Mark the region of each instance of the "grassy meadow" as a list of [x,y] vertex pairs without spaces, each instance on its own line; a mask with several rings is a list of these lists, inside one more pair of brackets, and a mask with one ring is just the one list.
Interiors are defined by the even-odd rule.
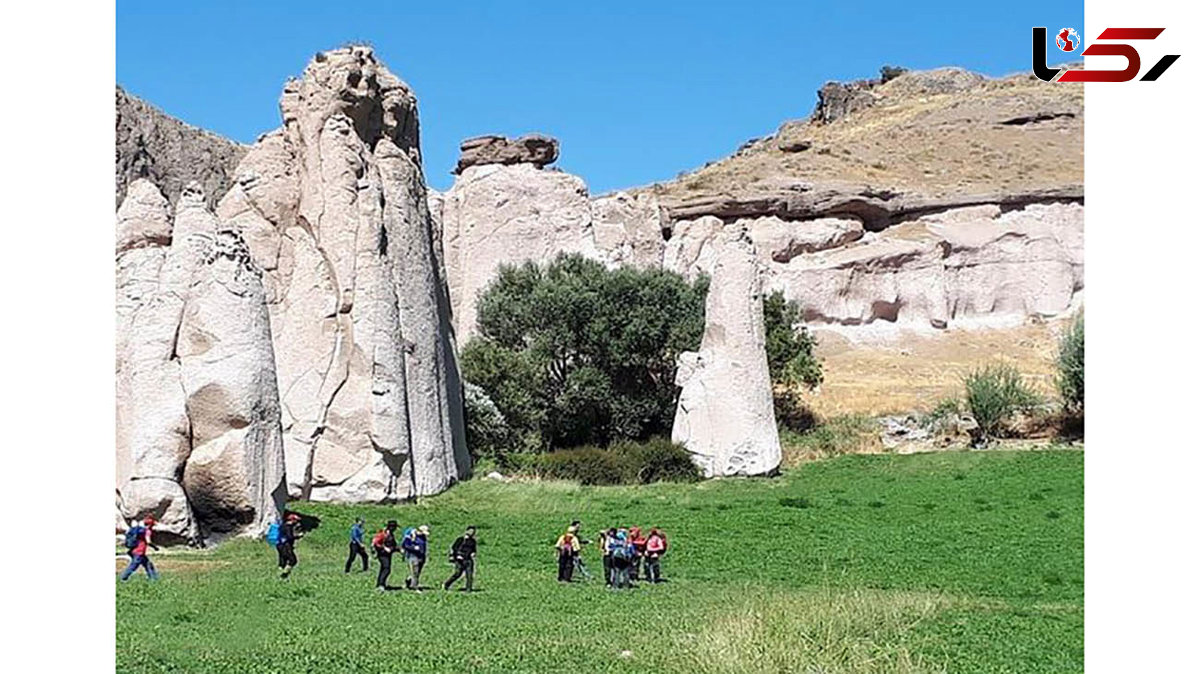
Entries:
[[[142,573],[116,588],[118,672],[687,672],[1070,672],[1083,670],[1084,592],[1083,451],[985,451],[898,455],[854,455],[805,464],[776,478],[624,487],[581,487],[572,483],[471,481],[416,504],[366,507],[294,502],[293,509],[321,518],[321,524],[296,545],[300,564],[288,582],[278,579],[274,551],[261,541],[236,540],[207,551],[175,551],[153,557],[164,579],[150,584]],[[343,575],[347,529],[356,514],[367,518],[369,536],[391,517],[406,526],[428,523],[433,531],[423,585],[436,589],[451,571],[445,552],[467,524],[479,526],[478,592],[374,592],[375,559],[369,572]],[[575,518],[583,520],[586,537],[609,525],[661,526],[671,542],[662,570],[669,583],[608,592],[600,579],[563,586],[555,581],[554,538]],[[601,569],[594,545],[584,558],[595,576]],[[405,571],[397,556],[391,582],[402,585]]]

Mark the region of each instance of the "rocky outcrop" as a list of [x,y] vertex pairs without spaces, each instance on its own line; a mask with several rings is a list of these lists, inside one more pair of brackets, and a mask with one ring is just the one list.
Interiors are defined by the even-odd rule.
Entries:
[[713,254],[704,270],[712,278],[705,309],[705,328],[699,352],[684,352],[679,358],[676,383],[681,389],[671,439],[685,446],[706,477],[769,474],[778,468],[781,458],[766,355],[759,262],[750,238],[743,225],[723,227],[711,239]]
[[817,91],[818,101],[812,115],[813,119],[821,123],[829,123],[870,107],[886,102],[890,98],[937,95],[964,91],[977,86],[986,80],[985,76],[958,68],[942,68],[925,71],[910,71],[886,66],[881,69],[881,78],[860,80],[849,82],[827,82]]
[[197,182],[185,187],[175,210],[173,226],[165,221],[165,199],[143,180],[131,186],[129,198],[118,214],[118,499],[124,515],[133,519],[155,514],[166,537],[195,542],[239,530],[258,532],[279,514],[285,497],[278,394],[269,320],[261,274],[239,233],[222,226],[207,208],[207,197]]
[[390,501],[437,493],[469,471],[459,382],[447,293],[421,168],[416,100],[411,90],[377,61],[369,47],[351,47],[318,54],[300,79],[287,82],[281,101],[284,127],[259,139],[236,170],[235,184],[217,208],[221,218],[244,233],[254,259],[265,271],[282,401],[282,420],[290,495],[336,501]]
[[512,140],[500,135],[487,135],[470,138],[463,141],[460,146],[460,156],[454,174],[460,174],[469,167],[493,164],[529,164],[541,168],[558,160],[559,146],[557,139],[538,134],[530,134]]
[[410,89],[378,62],[369,48],[350,47],[316,55],[301,78],[287,82],[281,102],[284,127],[261,137],[246,153],[214,214],[207,209],[208,198],[198,182],[183,190],[172,219],[168,201],[149,179],[132,182],[117,218],[117,426],[118,508],[127,518],[155,513],[168,536],[196,541],[235,531],[259,532],[277,514],[287,496],[340,501],[390,501],[437,493],[470,471],[449,301],[438,230],[428,204],[421,165],[416,101]]
[[176,202],[186,184],[197,181],[213,204],[230,188],[234,169],[247,150],[244,146],[212,133],[193,127],[167,115],[158,109],[131,95],[118,86],[116,90],[116,205],[120,206],[130,185],[139,178],[146,178],[161,189],[171,204]]

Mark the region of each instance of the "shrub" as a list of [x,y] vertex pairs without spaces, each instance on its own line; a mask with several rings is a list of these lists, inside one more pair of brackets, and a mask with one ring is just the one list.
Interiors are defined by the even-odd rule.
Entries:
[[478,306],[479,335],[464,347],[461,361],[464,377],[484,388],[525,448],[550,449],[644,438],[670,431],[678,392],[674,384],[677,355],[698,348],[703,328],[707,278],[690,284],[679,275],[663,270],[607,269],[601,264],[578,255],[561,255],[547,265],[504,266],[481,296]]
[[541,477],[553,479],[574,480],[586,485],[645,484],[662,481],[689,482],[700,479],[699,469],[692,461],[690,455],[683,447],[663,438],[655,438],[644,442],[620,442],[608,448],[591,446],[555,451],[536,456],[531,471]]
[[534,464],[538,476],[552,479],[573,480],[585,485],[613,485],[627,483],[629,468],[627,458],[610,450],[591,446],[551,452],[539,456]]
[[877,425],[871,418],[863,415],[849,415],[834,417],[817,424],[812,428],[803,432],[795,432],[785,428],[780,435],[785,465],[793,466],[805,461],[821,459],[839,455],[876,449],[880,442]]
[[1084,405],[1084,318],[1080,314],[1060,340],[1057,360],[1058,374],[1057,385],[1065,407],[1068,411],[1082,414]]
[[1002,429],[1004,424],[1018,412],[1031,409],[1040,403],[1039,397],[1024,383],[1019,372],[1012,365],[998,364],[971,372],[964,380],[966,392],[966,404],[980,427],[985,438],[995,437]]
[[699,480],[701,475],[699,468],[693,461],[689,452],[681,445],[660,436],[643,442],[625,442],[614,446],[614,450],[625,457],[633,470],[635,482],[645,484],[663,481],[680,482],[690,482]]

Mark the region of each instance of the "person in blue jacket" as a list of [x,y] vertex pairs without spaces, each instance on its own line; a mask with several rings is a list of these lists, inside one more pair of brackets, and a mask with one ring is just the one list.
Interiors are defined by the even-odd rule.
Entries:
[[361,557],[361,567],[363,572],[366,572],[369,564],[366,549],[363,543],[363,538],[365,531],[363,518],[357,517],[349,532],[349,555],[345,563],[344,572],[349,574],[355,557]]
[[409,566],[410,572],[409,576],[406,580],[406,587],[411,590],[420,591],[419,579],[426,560],[427,554],[429,527],[426,525],[422,525],[414,531],[410,530],[412,535],[406,535],[402,543],[405,559]]

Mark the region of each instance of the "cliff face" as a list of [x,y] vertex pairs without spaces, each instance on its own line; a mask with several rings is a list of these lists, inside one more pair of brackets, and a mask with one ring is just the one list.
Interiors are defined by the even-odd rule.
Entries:
[[119,208],[131,183],[140,178],[148,179],[162,191],[172,205],[176,203],[184,187],[194,180],[209,198],[209,206],[214,205],[230,187],[234,169],[246,152],[246,147],[218,135],[189,125],[166,114],[153,106],[126,92],[119,85],[116,89],[116,203]]
[[[317,54],[300,78],[287,82],[280,102],[284,127],[263,137],[245,152],[213,214],[197,182],[183,191],[171,223],[166,201],[147,179],[131,186],[118,218],[118,497],[124,516],[158,515],[176,534],[196,539],[211,531],[254,530],[278,509],[259,508],[249,517],[219,491],[247,483],[256,499],[264,490],[237,472],[267,466],[268,492],[279,506],[285,496],[344,501],[389,501],[436,493],[469,472],[449,300],[421,168],[416,100],[410,89],[378,62],[369,48],[350,47]],[[229,450],[233,435],[255,444],[253,450]],[[226,257],[242,266],[226,272]]]

